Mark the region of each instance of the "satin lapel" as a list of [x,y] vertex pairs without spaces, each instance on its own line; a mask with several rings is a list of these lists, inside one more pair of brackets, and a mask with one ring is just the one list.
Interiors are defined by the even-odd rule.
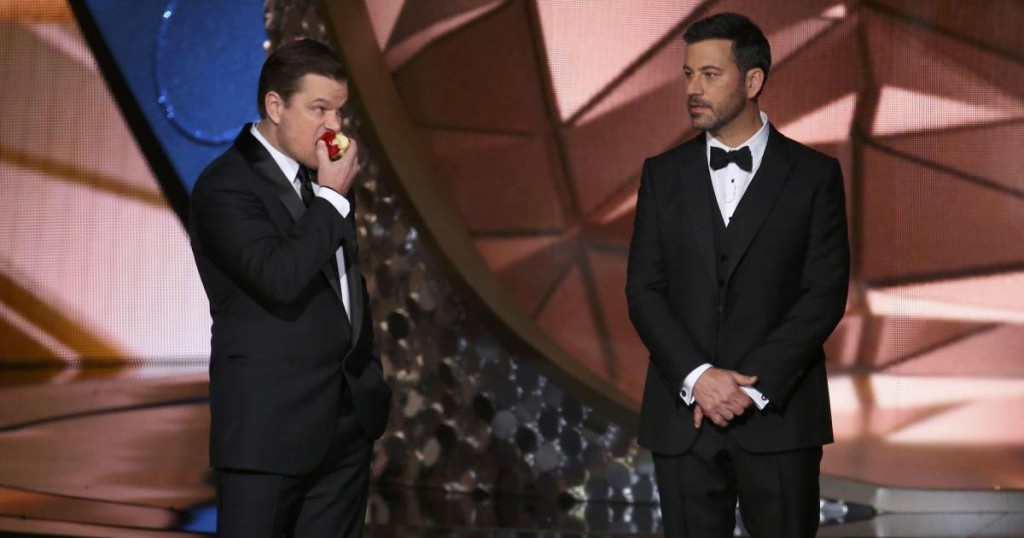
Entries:
[[[251,124],[246,124],[237,138],[235,143],[239,150],[247,159],[256,173],[269,184],[274,193],[281,201],[295,221],[300,220],[306,209],[305,205],[295,191],[289,178],[285,177],[280,168],[260,142],[249,132]],[[342,296],[338,280],[338,275],[334,274],[331,264],[325,264],[323,271],[334,291],[340,300]]]
[[[339,301],[343,301],[343,297],[340,286],[339,279],[339,275],[333,270],[334,264],[327,263],[323,268],[322,272],[329,282],[332,289],[338,297]],[[312,176],[312,181],[317,182],[315,171],[309,170]],[[300,200],[300,205],[305,211],[305,206]],[[293,198],[297,198],[294,195]]]
[[271,155],[250,132],[251,124],[246,124],[236,139],[235,144],[238,149],[247,159],[256,174],[267,182],[275,194],[285,206],[294,220],[298,220],[305,211],[305,206],[295,192],[290,179],[285,177]]
[[704,136],[698,136],[685,146],[679,171],[679,182],[682,194],[682,208],[681,217],[686,225],[683,229],[692,230],[699,252],[712,279],[717,279],[712,215],[709,197],[713,196],[711,188],[711,179],[706,156],[706,144]]
[[737,226],[729,259],[735,261],[728,270],[727,279],[731,275],[774,205],[787,179],[793,163],[784,138],[771,126],[768,143],[759,168],[736,210],[731,226]]

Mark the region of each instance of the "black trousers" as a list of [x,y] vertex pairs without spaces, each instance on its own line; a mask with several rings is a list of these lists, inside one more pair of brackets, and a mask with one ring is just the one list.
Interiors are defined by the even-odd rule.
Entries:
[[368,493],[369,471],[372,453],[372,442],[357,423],[354,413],[348,411],[340,417],[332,444],[323,462],[308,475],[296,476],[217,468],[218,538],[344,538],[362,536]]
[[661,502],[662,521],[666,538],[724,538],[734,536],[737,500],[744,526],[753,538],[813,538],[817,532],[820,516],[819,478],[822,449],[818,447],[777,453],[751,453],[741,448],[717,426],[705,423],[697,440],[688,452],[673,456],[654,454],[655,471]]

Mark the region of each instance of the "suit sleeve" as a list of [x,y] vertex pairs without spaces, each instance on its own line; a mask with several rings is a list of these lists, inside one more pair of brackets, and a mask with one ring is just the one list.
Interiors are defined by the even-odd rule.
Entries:
[[626,293],[630,318],[638,334],[650,353],[650,359],[671,392],[675,394],[681,390],[686,375],[708,361],[709,357],[701,353],[685,324],[678,318],[668,299],[669,294],[665,263],[661,249],[663,244],[658,215],[658,199],[652,180],[650,160],[645,163],[639,188],[634,228],[629,250],[627,270]]
[[300,220],[293,222],[286,232],[282,232],[274,225],[262,200],[255,193],[226,181],[208,183],[194,191],[191,203],[191,228],[193,245],[240,285],[264,300],[277,304],[292,302],[331,258],[345,237],[356,237],[348,221],[325,199],[314,199]]
[[820,185],[813,199],[812,219],[802,271],[800,296],[788,310],[777,328],[757,347],[742,360],[738,368],[741,373],[758,376],[757,388],[775,405],[781,408],[792,393],[807,367],[820,356],[821,347],[844,315],[848,291],[850,271],[850,249],[848,237],[844,185],[840,165],[833,158],[827,181]]

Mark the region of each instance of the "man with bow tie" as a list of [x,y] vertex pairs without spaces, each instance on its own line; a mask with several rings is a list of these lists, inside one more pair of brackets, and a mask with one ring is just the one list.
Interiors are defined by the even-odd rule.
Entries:
[[690,120],[702,134],[644,163],[629,257],[626,289],[631,320],[650,354],[638,441],[653,452],[666,537],[715,538],[733,536],[737,500],[744,525],[753,537],[814,537],[819,522],[819,475],[823,444],[833,442],[823,344],[845,313],[850,261],[843,178],[838,161],[789,139],[775,130],[757,104],[771,65],[770,46],[760,29],[745,16],[722,12],[694,23],[685,33],[685,74]]

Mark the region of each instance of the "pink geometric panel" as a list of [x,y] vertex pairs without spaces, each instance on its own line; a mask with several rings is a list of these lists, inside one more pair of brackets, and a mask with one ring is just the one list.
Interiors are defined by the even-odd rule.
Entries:
[[772,62],[773,66],[783,63],[787,58],[801,47],[836,24],[833,20],[821,18],[807,18],[766,36],[771,44]]
[[[829,388],[833,419],[833,429],[836,440],[842,444],[866,438],[884,440],[887,435],[919,422],[941,414],[958,405],[957,403],[938,402],[894,407],[876,407],[871,399],[874,389],[870,380],[861,377],[831,376],[829,380]],[[833,452],[826,449],[826,454]]]
[[867,297],[871,310],[878,314],[898,314],[903,316],[933,319],[954,319],[978,322],[995,322],[1024,323],[1024,272],[1011,272],[949,279],[918,284],[907,284],[871,290]]
[[[837,133],[842,127],[849,103],[841,100],[851,93],[860,93],[865,82],[859,63],[849,60],[862,54],[857,37],[858,28],[853,19],[848,19],[832,26],[829,31],[816,39],[812,46],[804,47],[785,61],[771,69],[760,100],[762,110],[766,111],[771,122],[778,127],[799,121],[815,111],[827,110],[822,114],[838,114],[836,118],[824,116],[828,120],[817,128],[826,130],[830,133]],[[829,77],[808,78],[808,74],[820,70],[822,66],[829,66]],[[817,135],[813,139],[834,138]],[[802,129],[805,133],[813,129]]]
[[827,364],[837,366],[841,368],[848,368],[856,364],[861,350],[861,341],[865,323],[865,316],[848,311],[837,327],[825,342],[824,348],[826,355]]
[[[445,21],[462,16],[466,13],[478,10],[482,7],[501,2],[500,0],[447,0],[443,2],[426,2],[413,0],[401,2],[402,8],[398,14],[388,13],[393,10],[375,6],[369,9],[372,17],[376,13],[395,18],[388,46],[390,48],[416,34]],[[381,2],[370,0],[366,0],[366,4],[381,4],[394,2]]]
[[[458,12],[447,18],[438,20],[420,31],[406,37],[399,42],[394,43],[385,54],[385,63],[391,69],[398,69],[432,42],[450,33],[497,8],[501,5],[502,0],[491,0],[466,11]],[[416,2],[414,6],[428,6],[432,4],[424,2]],[[433,3],[435,5],[454,6],[450,3]]]
[[565,274],[573,260],[573,251],[563,237],[548,237],[496,239],[477,239],[475,242],[482,256],[522,309],[531,314],[535,313],[546,295],[552,291],[556,282]]
[[[648,359],[649,354],[630,323],[624,290],[608,286],[598,286],[597,296],[605,322],[609,343],[615,355],[616,375],[614,382],[627,394],[641,394],[646,376]],[[587,249],[589,267],[597,282],[624,281],[626,268],[625,256],[621,254],[613,254],[597,249]]]
[[[977,401],[980,394],[987,398],[996,399],[1024,397],[1024,379],[1018,378],[992,379],[969,377],[925,376],[899,376],[886,373],[879,373],[871,377],[870,381],[875,407],[882,409],[905,409],[923,406],[946,405],[962,405]],[[1024,434],[1024,429],[1017,429]]]
[[428,152],[436,158],[442,161],[446,161],[471,156],[480,152],[498,150],[504,148],[508,149],[529,139],[524,136],[478,132],[466,130],[455,130],[420,128],[419,132]]
[[[655,91],[589,122],[563,131],[564,145],[572,170],[570,177],[577,194],[582,214],[586,216],[603,207],[625,186],[638,179],[644,159],[661,152],[694,135],[685,119],[685,100],[680,92],[682,88],[675,84],[660,87]],[[659,121],[663,118],[681,118],[680,122]]]
[[[523,134],[547,127],[548,123],[544,94],[530,32],[529,21],[523,3],[513,2],[504,6],[453,34],[449,34],[421,52],[414,61],[393,72],[396,85],[414,124],[419,126],[469,129],[497,133]],[[499,41],[494,36],[504,36]]]
[[405,0],[396,0],[387,2],[376,2],[372,1],[364,2],[366,6],[377,41],[379,47],[383,50],[388,42],[399,16],[404,8]]
[[611,204],[592,214],[586,225],[586,237],[594,243],[599,243],[606,246],[618,247],[625,253],[632,235],[636,203],[636,182],[631,182],[621,191],[623,196],[613,198]]
[[881,142],[886,146],[970,176],[985,179],[1024,195],[1024,154],[1021,144],[1024,139],[1024,121],[939,132],[934,132],[888,138]]
[[860,227],[866,249],[861,254],[862,277],[869,281],[911,277],[922,278],[954,277],[967,271],[1024,264],[1024,253],[1020,239],[1024,234],[1024,200],[964,180],[957,176],[921,166],[872,148],[864,150],[863,165],[872,172],[863,178],[863,213]]
[[[945,445],[996,446],[1014,447],[1024,444],[1024,428],[1009,426],[1024,424],[1024,379],[1015,380],[1015,395],[1002,398],[993,398],[988,390],[990,383],[1012,383],[978,381],[970,377],[958,378],[963,383],[955,389],[977,394],[988,394],[989,398],[951,409],[946,412],[918,422],[887,437],[889,443],[937,446]],[[998,477],[1000,482],[1008,477]],[[955,390],[952,384],[948,390]]]
[[974,333],[964,338],[926,353],[909,361],[887,368],[888,373],[903,375],[936,376],[968,376],[976,378],[983,377],[1004,379],[1013,378],[1024,380],[1024,361],[1020,360],[1020,350],[1024,349],[1024,327],[1017,325],[1004,325]]
[[1024,27],[1024,12],[1020,8],[1020,0],[985,0],[983,9],[977,9],[982,6],[957,1],[945,2],[910,0],[876,0],[879,4],[895,10],[904,16],[928,22],[937,32],[954,37],[964,37],[969,39],[959,41],[961,48],[970,40],[986,44],[996,49],[1007,51],[1024,51],[1024,33],[1019,30]]
[[851,92],[780,127],[779,130],[786,135],[808,145],[840,142],[849,139],[857,101],[857,93]]
[[614,370],[603,358],[602,347],[592,310],[596,305],[592,304],[584,284],[582,274],[578,268],[573,268],[559,284],[555,292],[543,306],[539,314],[535,318],[541,328],[565,350],[591,371],[608,379]]
[[590,108],[578,110],[583,114],[568,123],[581,126],[632,102],[640,100],[647,94],[661,90],[666,86],[672,86],[667,92],[677,97],[685,95],[685,89],[682,76],[682,59],[685,45],[680,37],[675,37],[658,50],[652,51],[645,61],[636,67],[629,75],[620,81],[604,96],[597,96],[598,101],[589,103]]
[[871,131],[875,136],[881,136],[988,123],[1024,118],[1024,105],[1018,102],[1004,102],[1000,108],[998,99],[994,99],[988,104],[976,104],[957,100],[944,96],[927,94],[913,90],[890,86],[885,86],[881,89],[876,114]]
[[821,17],[829,19],[840,19],[844,18],[848,16],[848,11],[847,6],[843,3],[839,3],[835,5],[828,8],[821,13]]
[[646,2],[642,10],[630,2],[599,2],[560,0],[549,0],[536,3],[559,115],[564,120],[572,116],[586,103],[676,27],[701,3],[697,0],[653,0]]
[[[876,15],[866,17],[868,23],[872,75],[879,85],[892,86],[928,95],[942,96],[955,101],[976,105],[986,109],[1007,110],[1019,115],[1022,106],[1018,91],[1012,94],[991,81],[990,73],[977,70],[977,63],[989,55],[974,50],[970,58],[962,55],[970,50],[960,44],[960,57],[946,54],[936,46],[947,42],[951,39],[938,31],[898,22]],[[897,42],[889,38],[893,35],[900,35],[901,39]]]
[[505,271],[534,257],[542,254],[553,247],[558,247],[565,238],[561,236],[540,236],[536,237],[496,238],[481,238],[475,240],[475,244],[491,269],[497,272]]
[[515,144],[505,145],[463,154],[461,158],[438,161],[439,178],[457,207],[461,208],[464,220],[475,233],[486,233],[516,231],[521,232],[547,232],[565,229],[572,215],[566,196],[561,190],[562,185],[558,178],[557,162],[550,145],[541,137],[518,139]]
[[[922,356],[934,352],[940,352],[945,346],[949,346],[989,329],[992,325],[949,320],[941,320],[880,315],[872,318],[860,360],[861,364],[875,368],[883,368],[894,362],[908,360],[912,365]],[[901,362],[896,368],[902,368],[905,363]]]

